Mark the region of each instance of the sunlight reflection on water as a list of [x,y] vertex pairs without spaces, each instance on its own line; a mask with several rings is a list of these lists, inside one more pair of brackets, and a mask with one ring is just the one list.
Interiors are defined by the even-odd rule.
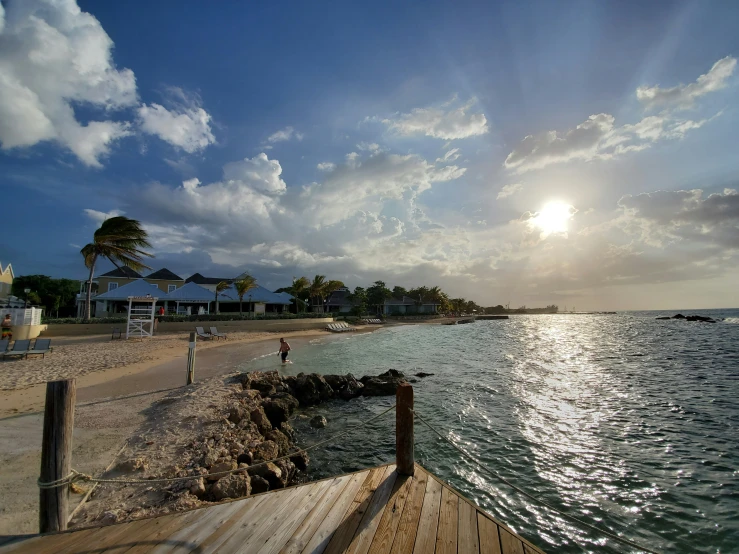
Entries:
[[[376,374],[391,367],[412,374],[421,370],[436,374],[414,384],[417,410],[452,440],[505,477],[549,503],[614,532],[666,552],[738,552],[739,534],[735,520],[739,508],[737,479],[739,407],[737,403],[739,325],[692,326],[683,322],[657,322],[650,316],[519,316],[506,321],[477,322],[472,325],[399,327],[357,337],[329,337],[320,343],[290,353],[293,363],[286,372]],[[416,427],[417,460],[535,543],[552,552],[581,552],[584,548],[601,552],[623,552],[623,548],[524,498],[480,470],[420,425]],[[310,472],[317,478],[375,465],[394,459],[393,418],[377,422],[347,442],[314,453]],[[295,425],[305,445],[389,407],[394,398],[362,398],[347,402],[335,401],[309,411],[326,415],[330,426],[318,432],[297,419]]]

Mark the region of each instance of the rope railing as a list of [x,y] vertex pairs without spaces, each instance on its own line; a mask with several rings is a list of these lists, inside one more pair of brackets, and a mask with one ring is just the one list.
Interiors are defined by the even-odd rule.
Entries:
[[299,455],[333,442],[379,419],[396,408],[394,404],[387,409],[363,422],[335,435],[304,448],[299,448],[295,451],[273,459],[250,465],[246,468],[240,468],[202,475],[199,474],[181,477],[143,479],[106,478],[96,477],[71,469],[70,473],[64,478],[47,482],[37,481],[37,486],[41,489],[52,489],[69,485],[78,481],[97,483],[122,484],[143,484],[166,483],[190,481],[203,477],[222,477],[232,474],[241,473]]
[[461,448],[457,445],[428,422],[416,411],[412,410],[415,416],[420,421],[439,437],[446,442],[466,458],[471,461],[485,472],[494,477],[530,500],[551,510],[564,517],[585,527],[621,543],[641,550],[650,554],[660,554],[660,553],[628,539],[621,537],[603,529],[586,522],[553,506],[535,495],[529,493],[494,471],[489,468],[482,462]]

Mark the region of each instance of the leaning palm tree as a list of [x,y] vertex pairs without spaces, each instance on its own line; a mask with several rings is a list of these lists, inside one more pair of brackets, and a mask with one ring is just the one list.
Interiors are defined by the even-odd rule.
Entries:
[[243,297],[248,291],[257,287],[257,280],[252,276],[245,274],[238,280],[234,283],[239,300],[240,317],[243,315],[242,308]]
[[325,300],[335,291],[345,286],[342,281],[334,280],[330,280],[325,283],[321,290],[321,301]]
[[308,288],[309,295],[314,306],[316,306],[315,299],[320,299],[322,294],[322,290],[326,283],[324,275],[316,275],[313,281]]
[[123,216],[117,216],[105,220],[95,232],[92,242],[84,246],[80,251],[84,258],[85,264],[89,271],[89,278],[87,284],[85,319],[89,321],[91,312],[91,296],[92,284],[96,262],[100,258],[106,258],[120,269],[121,265],[137,271],[151,268],[142,262],[145,257],[154,257],[142,248],[151,248],[147,233],[141,226],[140,222]]
[[229,282],[225,281],[221,281],[216,285],[215,290],[215,314],[218,315],[219,311],[218,295],[225,290],[230,286]]
[[296,313],[298,312],[300,304],[300,298],[305,291],[309,288],[310,282],[305,276],[293,279],[293,283],[291,289],[291,293],[296,300]]

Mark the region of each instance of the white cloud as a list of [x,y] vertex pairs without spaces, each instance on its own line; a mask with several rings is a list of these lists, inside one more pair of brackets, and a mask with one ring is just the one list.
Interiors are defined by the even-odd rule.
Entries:
[[41,0],[7,2],[7,12],[3,11],[0,38],[0,137],[3,149],[32,146],[43,141],[55,141],[70,150],[86,165],[100,167],[100,158],[108,154],[113,142],[129,134],[128,124],[110,120],[81,123],[76,119],[74,108],[75,103],[86,103],[94,108],[102,108],[107,117],[114,110],[135,105],[137,101],[135,77],[130,69],[116,70],[111,55],[113,43],[96,18],[80,10],[75,1],[45,2]]
[[[505,167],[518,173],[545,167],[552,164],[569,162],[576,160],[586,161],[611,159],[630,153],[646,150],[658,141],[683,139],[689,131],[697,129],[722,114],[722,111],[710,118],[698,120],[681,119],[673,112],[666,110],[659,114],[645,117],[635,124],[616,126],[614,116],[604,113],[592,115],[584,122],[565,132],[548,131],[535,135],[529,135],[508,155],[504,163]],[[692,89],[687,85],[684,97],[692,100],[721,87],[723,82],[715,74],[724,75],[728,72],[726,59],[718,61],[709,74],[701,76],[697,82],[702,83],[701,87]],[[661,93],[655,93],[654,98],[662,98]],[[720,71],[713,71],[723,62]],[[664,98],[678,97],[671,93]],[[731,63],[730,68],[732,72],[735,63]]]
[[284,129],[278,131],[269,136],[267,140],[268,142],[273,143],[292,140],[293,136],[296,140],[301,141],[304,137],[303,133],[296,132],[294,128],[289,126]]
[[484,134],[488,132],[487,121],[485,115],[481,113],[470,113],[470,109],[478,102],[473,98],[469,102],[455,108],[450,106],[457,103],[455,99],[438,107],[417,108],[406,114],[398,114],[393,118],[382,119],[382,122],[392,131],[405,136],[420,134],[446,140],[460,139]]
[[168,109],[158,103],[144,104],[137,109],[138,123],[142,131],[157,136],[162,140],[189,153],[193,153],[202,150],[216,141],[211,129],[211,115],[201,107],[199,97],[186,95],[180,88],[173,87],[168,90],[168,99],[172,109]]
[[637,99],[649,108],[664,106],[672,106],[680,108],[691,107],[698,98],[707,94],[724,88],[728,79],[734,72],[737,62],[736,58],[728,56],[714,63],[709,72],[698,77],[696,81],[686,85],[683,84],[668,88],[642,86],[636,89]]
[[229,163],[224,166],[224,179],[229,183],[233,182],[243,184],[254,190],[270,194],[280,194],[285,192],[286,188],[286,183],[281,179],[282,168],[278,160],[269,160],[265,153],[261,153],[252,159],[246,158],[242,161]]
[[381,149],[380,145],[376,143],[369,143],[364,141],[357,144],[356,147],[361,151],[368,151],[372,153],[378,153]]
[[87,216],[95,222],[99,224],[103,223],[107,219],[118,216],[125,214],[123,213],[125,212],[115,209],[108,212],[102,212],[97,210],[89,209],[85,209],[84,211]]
[[331,162],[322,162],[316,165],[317,169],[321,171],[332,171],[336,166],[337,165]]
[[460,156],[459,152],[459,148],[455,148],[450,150],[442,157],[436,159],[436,162],[439,163],[452,162],[457,160]]
[[519,183],[510,184],[503,186],[496,197],[497,200],[500,200],[509,197],[523,189],[523,185]]

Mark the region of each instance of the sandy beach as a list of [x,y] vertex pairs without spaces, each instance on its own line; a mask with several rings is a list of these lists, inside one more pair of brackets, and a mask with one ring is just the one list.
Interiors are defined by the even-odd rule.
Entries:
[[[35,483],[39,469],[45,381],[74,377],[77,381],[73,460],[76,469],[91,474],[101,474],[146,419],[144,414],[153,404],[177,390],[183,390],[187,350],[187,335],[161,335],[146,341],[111,341],[109,336],[79,337],[53,340],[54,350],[47,358],[2,362],[0,378],[0,502],[0,534],[37,533],[38,490]],[[227,341],[199,341],[196,368],[196,382],[204,382],[232,373],[239,364],[255,357],[276,352],[279,335],[289,338],[293,348],[300,348],[316,337],[333,335],[320,329],[284,333],[248,332],[230,334]],[[69,504],[73,508],[81,501],[82,495],[73,494]],[[371,332],[377,328],[366,328],[360,332]]]

